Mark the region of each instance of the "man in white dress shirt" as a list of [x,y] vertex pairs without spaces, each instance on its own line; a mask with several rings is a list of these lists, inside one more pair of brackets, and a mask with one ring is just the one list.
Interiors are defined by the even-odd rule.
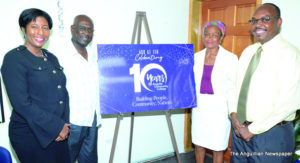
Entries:
[[99,76],[96,49],[88,46],[93,37],[94,27],[92,20],[87,15],[79,15],[75,17],[73,25],[71,26],[72,40],[68,42],[58,52],[60,56],[59,60],[64,68],[67,80],[67,89],[69,93],[70,101],[70,134],[68,140],[71,158],[72,162],[78,161],[80,163],[98,163],[97,150],[98,127],[101,123],[99,89]]
[[[294,131],[292,122],[295,117],[296,110],[300,108],[300,53],[297,49],[281,37],[280,32],[282,21],[280,14],[280,9],[275,5],[271,3],[267,3],[260,6],[254,13],[252,18],[249,22],[251,23],[251,31],[258,42],[246,48],[241,55],[238,66],[237,81],[237,87],[240,94],[237,108],[231,108],[230,114],[234,131],[232,136],[231,157],[231,162],[237,163],[258,162],[267,163],[282,162],[291,163],[294,150]],[[253,69],[254,65],[258,65],[251,77],[250,84],[245,84],[250,74],[249,67]],[[256,58],[260,55],[260,59],[255,60],[250,58]],[[247,88],[248,86],[248,91],[241,91]]]

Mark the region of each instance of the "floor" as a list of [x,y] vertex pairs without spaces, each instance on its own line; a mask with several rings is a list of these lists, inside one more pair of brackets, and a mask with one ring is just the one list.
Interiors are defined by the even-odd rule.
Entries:
[[[190,151],[192,152],[182,153],[181,152],[180,157],[181,163],[195,163],[195,158],[194,151]],[[171,155],[173,156],[170,156],[166,158],[158,158],[150,161],[142,162],[145,163],[177,163],[177,157],[175,155]],[[212,163],[213,161],[212,162],[212,157],[209,155],[208,154],[205,158],[205,163]]]

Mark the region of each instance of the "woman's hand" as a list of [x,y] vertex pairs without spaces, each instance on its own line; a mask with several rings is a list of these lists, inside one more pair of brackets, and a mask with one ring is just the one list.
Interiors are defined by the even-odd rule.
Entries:
[[69,134],[69,128],[70,124],[64,124],[64,126],[60,133],[59,132],[59,136],[55,139],[56,142],[61,141],[63,141],[67,139]]

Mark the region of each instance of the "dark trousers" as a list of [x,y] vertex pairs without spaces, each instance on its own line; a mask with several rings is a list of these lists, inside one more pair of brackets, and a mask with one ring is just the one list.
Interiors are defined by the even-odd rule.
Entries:
[[97,151],[97,142],[98,134],[97,119],[96,114],[95,114],[92,126],[93,127],[79,126],[71,124],[70,129],[70,134],[68,140],[70,155],[72,163],[76,161],[76,160],[80,163],[96,163],[98,162]]
[[290,122],[286,124],[281,126],[275,126],[268,131],[261,134],[256,135],[248,142],[246,142],[242,139],[236,136],[234,129],[232,133],[231,158],[231,163],[291,163],[294,151],[294,133],[293,124]]
[[32,134],[30,129],[26,127],[15,129],[10,126],[9,135],[12,147],[13,147],[21,163],[69,163],[70,159],[68,145],[67,141],[56,142],[54,141],[49,145],[45,148],[42,148],[42,147],[37,140],[33,134]]

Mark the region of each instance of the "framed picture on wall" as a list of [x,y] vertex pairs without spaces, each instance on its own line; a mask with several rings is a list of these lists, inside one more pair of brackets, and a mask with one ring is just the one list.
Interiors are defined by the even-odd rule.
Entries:
[[1,79],[0,82],[0,115],[1,113],[0,118],[0,123],[4,123],[5,121],[5,117],[3,105],[2,94]]

